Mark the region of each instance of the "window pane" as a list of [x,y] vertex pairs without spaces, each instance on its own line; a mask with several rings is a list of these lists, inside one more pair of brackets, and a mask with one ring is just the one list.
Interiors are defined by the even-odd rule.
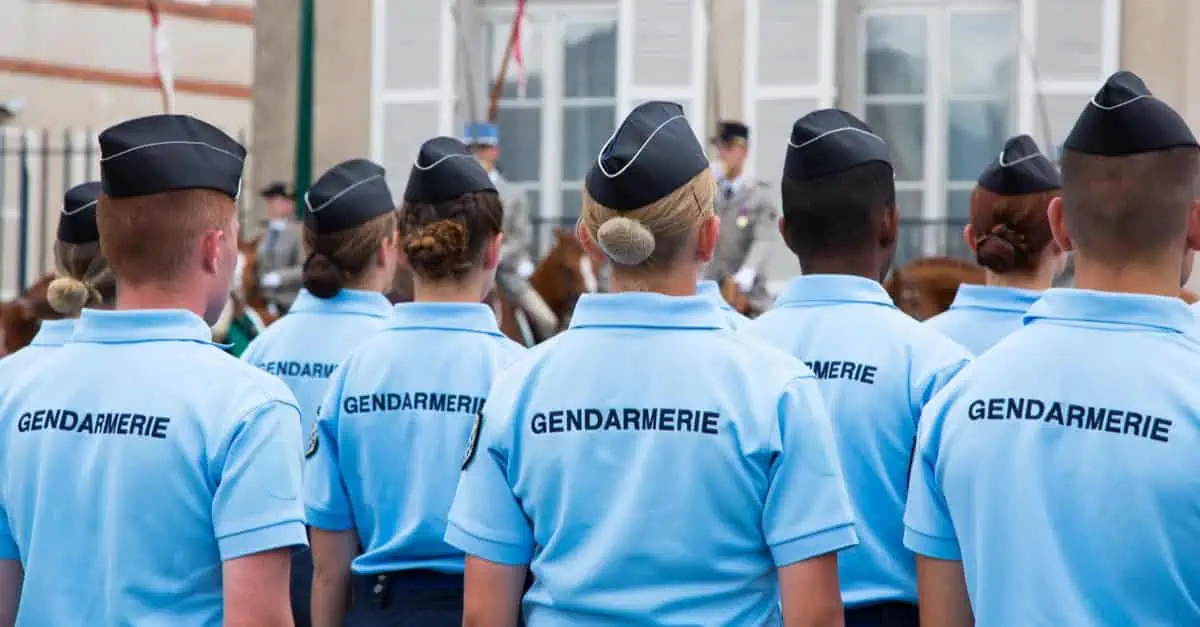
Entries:
[[895,94],[920,94],[925,92],[926,72],[926,20],[922,15],[871,15],[866,18],[866,95]]
[[578,219],[582,209],[582,191],[578,188],[573,189],[563,189],[561,193],[561,219],[558,224],[565,225],[574,225]]
[[[533,19],[526,18],[521,25],[521,50],[525,71],[525,98],[537,99],[543,97],[543,75],[545,64],[542,55],[542,25]],[[490,69],[486,77],[489,95],[494,79],[499,76],[499,71],[511,33],[511,21],[502,21],[485,26],[488,42],[486,67]],[[515,61],[510,57],[509,63],[501,93],[501,98],[510,99],[519,98],[519,75]]]
[[499,159],[498,168],[507,180],[517,182],[539,180],[541,155],[541,108],[510,108],[502,107],[498,110],[497,121],[501,151]]
[[616,24],[593,24],[571,23],[564,27],[564,57],[563,62],[564,82],[564,97],[615,97],[616,72],[615,68],[616,48]]
[[1018,47],[1015,38],[1016,25],[1014,15],[1008,12],[991,12],[987,13],[953,13],[950,22],[950,61],[951,91],[953,95],[1005,95],[1011,93],[1015,86],[1014,72]]
[[1007,102],[950,102],[948,106],[948,175],[950,180],[962,181],[975,180],[983,170],[1002,150],[1009,131],[1010,110]]
[[906,181],[918,181],[924,178],[925,117],[924,105],[902,104],[898,105],[867,105],[866,110],[866,123],[888,142],[897,180]]
[[897,204],[901,217],[899,229],[899,237],[893,265],[900,266],[915,258],[922,256],[924,228],[924,222],[920,217],[922,213],[923,191],[897,191]]
[[583,179],[604,143],[611,135],[614,129],[615,108],[611,106],[591,106],[587,107],[566,107],[563,112],[563,180],[579,180]]
[[969,203],[972,192],[969,188],[961,190],[948,190],[947,197],[946,211],[947,221],[953,222],[960,227],[965,226],[970,219]]

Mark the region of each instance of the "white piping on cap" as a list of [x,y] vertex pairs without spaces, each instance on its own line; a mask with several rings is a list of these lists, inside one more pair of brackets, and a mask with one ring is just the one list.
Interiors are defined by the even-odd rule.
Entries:
[[380,179],[384,176],[378,174],[358,181],[348,186],[333,196],[321,205],[315,208],[311,205],[310,196],[310,190],[305,192],[304,198],[305,204],[310,212],[316,213],[326,208],[343,196],[359,186],[376,179]]
[[599,169],[603,175],[610,179],[616,178],[625,172],[633,164],[659,131],[668,124],[678,119],[685,119],[685,115],[676,115],[666,120],[654,129],[628,162],[621,169],[614,173],[609,173],[604,166],[603,161],[603,156],[619,133],[621,129],[620,125],[609,139],[602,147],[597,156],[597,164]]
[[172,140],[170,141],[154,142],[133,147],[109,156],[101,158],[101,162],[107,162],[145,148],[169,145],[187,145],[202,146],[226,155],[236,160],[240,163],[244,162],[244,159],[235,154],[221,148],[216,147],[204,142],[183,140]]
[[851,126],[847,126],[827,131],[811,139],[806,141],[799,145],[793,144],[789,136],[788,143],[789,147],[796,149],[801,149],[832,134],[848,131],[858,132],[873,138],[886,145],[886,142],[879,136],[871,132]]
[[73,215],[82,211],[97,204],[98,200],[94,200],[73,210],[68,210],[66,206],[64,205],[62,212],[63,215]]

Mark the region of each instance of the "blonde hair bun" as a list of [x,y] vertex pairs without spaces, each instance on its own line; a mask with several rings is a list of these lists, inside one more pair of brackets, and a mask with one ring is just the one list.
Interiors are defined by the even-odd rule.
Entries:
[[68,316],[77,315],[83,307],[87,304],[92,292],[85,283],[71,277],[60,277],[53,280],[47,288],[47,302],[57,313]]
[[602,223],[597,231],[597,242],[600,247],[612,260],[621,265],[634,266],[640,264],[650,258],[654,251],[656,243],[653,232],[639,221],[622,216],[615,216]]

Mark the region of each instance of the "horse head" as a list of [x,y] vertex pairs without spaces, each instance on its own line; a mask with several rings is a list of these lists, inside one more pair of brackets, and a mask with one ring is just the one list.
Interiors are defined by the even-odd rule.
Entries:
[[51,307],[46,296],[49,285],[55,278],[53,274],[48,274],[26,289],[13,301],[5,304],[0,310],[0,323],[5,352],[13,352],[28,345],[36,334],[42,320],[56,320],[64,318]]
[[562,318],[568,317],[581,294],[599,291],[599,281],[596,267],[592,260],[571,230],[559,227],[554,229],[554,242],[547,254],[538,265],[530,279],[530,283],[539,293],[550,307]]
[[942,256],[918,258],[894,270],[884,283],[884,287],[900,309],[918,320],[923,320],[943,312],[951,306],[960,284],[983,284],[985,280],[985,271],[977,265],[962,259]]

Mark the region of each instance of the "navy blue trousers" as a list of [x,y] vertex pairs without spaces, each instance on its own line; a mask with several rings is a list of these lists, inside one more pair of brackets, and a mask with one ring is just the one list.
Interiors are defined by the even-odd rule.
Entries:
[[451,575],[427,571],[406,571],[381,575],[355,576],[353,582],[353,601],[344,623],[344,627],[462,627],[463,581],[462,575]]
[[295,627],[311,627],[310,615],[311,607],[311,591],[313,575],[313,568],[312,555],[309,550],[294,552],[291,567],[290,595]]
[[845,627],[919,627],[919,618],[917,606],[901,602],[887,602],[845,609]]

